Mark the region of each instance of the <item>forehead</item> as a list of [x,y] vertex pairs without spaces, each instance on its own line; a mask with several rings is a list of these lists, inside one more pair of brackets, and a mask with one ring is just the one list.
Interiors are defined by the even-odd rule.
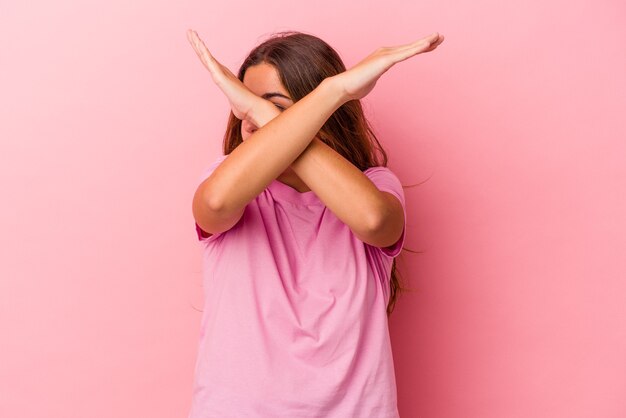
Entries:
[[269,92],[277,92],[282,93],[287,96],[289,95],[281,82],[277,71],[275,67],[269,64],[262,62],[263,63],[248,67],[244,75],[243,83],[247,87],[254,93],[259,96]]

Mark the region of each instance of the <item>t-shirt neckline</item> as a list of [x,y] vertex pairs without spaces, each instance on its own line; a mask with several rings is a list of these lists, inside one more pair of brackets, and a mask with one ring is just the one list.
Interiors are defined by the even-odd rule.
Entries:
[[272,195],[276,198],[292,202],[298,204],[311,205],[315,204],[320,205],[324,205],[322,203],[312,190],[304,192],[300,192],[290,186],[275,179],[269,184],[268,188],[271,190]]

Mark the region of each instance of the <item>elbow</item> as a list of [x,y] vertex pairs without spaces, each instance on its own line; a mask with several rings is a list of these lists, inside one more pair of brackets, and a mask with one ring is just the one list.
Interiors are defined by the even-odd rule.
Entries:
[[192,203],[192,214],[197,224],[205,231],[212,232],[212,224],[215,219],[219,218],[219,214],[221,213],[223,206],[222,202],[214,196],[200,189],[198,189],[194,195]]
[[404,218],[401,206],[394,197],[386,199],[394,199],[397,205],[380,204],[378,207],[370,209],[368,221],[365,226],[366,231],[362,233],[364,242],[379,247],[385,247],[391,245],[396,242],[404,226]]
[[194,194],[193,203],[194,211],[202,211],[219,212],[223,210],[224,206],[224,200],[216,192],[205,185],[198,188]]
[[368,212],[369,216],[367,218],[366,228],[370,234],[375,234],[383,228],[387,222],[390,215],[388,206],[383,195],[381,195],[379,200],[377,204],[372,207]]
[[384,225],[384,220],[380,217],[371,215],[366,222],[362,223],[358,231],[354,229],[353,230],[356,236],[362,241],[370,245],[376,246],[380,246],[381,234],[383,233]]
[[366,237],[373,237],[377,235],[380,230],[384,227],[385,222],[384,215],[382,212],[375,210],[369,210],[360,218],[364,220],[361,224],[359,235]]
[[233,211],[228,210],[223,200],[209,193],[198,190],[194,196],[192,207],[193,215],[197,224],[205,231],[213,234],[225,231],[229,229],[235,225],[243,215],[245,207],[239,210]]
[[224,200],[217,195],[213,193],[209,193],[204,196],[204,203],[205,209],[209,211],[218,213],[224,211]]

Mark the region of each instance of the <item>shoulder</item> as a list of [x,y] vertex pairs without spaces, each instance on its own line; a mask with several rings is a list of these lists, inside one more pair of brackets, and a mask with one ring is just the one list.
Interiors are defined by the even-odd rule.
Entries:
[[376,179],[380,179],[384,181],[392,181],[400,183],[398,176],[388,167],[384,166],[372,166],[363,171],[366,176],[373,180]]
[[210,174],[229,156],[227,155],[220,155],[212,160],[207,167],[202,170],[200,176],[199,174],[199,179],[198,183],[203,181],[210,176]]
[[398,177],[389,167],[383,166],[372,166],[362,172],[377,186],[379,190],[391,193],[400,199],[404,205],[404,194],[402,185]]

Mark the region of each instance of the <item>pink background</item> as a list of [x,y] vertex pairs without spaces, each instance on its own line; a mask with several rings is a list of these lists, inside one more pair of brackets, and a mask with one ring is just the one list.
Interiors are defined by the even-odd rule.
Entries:
[[363,103],[390,156],[389,165],[405,185],[422,183],[406,190],[408,217],[406,247],[422,253],[403,252],[398,263],[406,283],[415,290],[402,296],[390,321],[398,384],[399,406],[402,418],[623,418],[626,414],[626,129],[623,119],[626,102],[625,5],[619,1],[498,1],[480,0],[413,2],[267,1],[263,2],[131,1],[92,2],[60,0],[53,2],[3,2],[0,8],[0,177],[2,196],[0,223],[0,416],[26,418],[185,417],[188,412],[202,305],[200,251],[190,206],[198,175],[219,153],[229,106],[186,41],[185,29],[195,28],[218,59],[235,71],[249,50],[273,30],[294,29],[316,34],[336,48],[349,68],[377,47],[408,43],[437,30],[447,38],[437,50],[402,62],[386,73]]

